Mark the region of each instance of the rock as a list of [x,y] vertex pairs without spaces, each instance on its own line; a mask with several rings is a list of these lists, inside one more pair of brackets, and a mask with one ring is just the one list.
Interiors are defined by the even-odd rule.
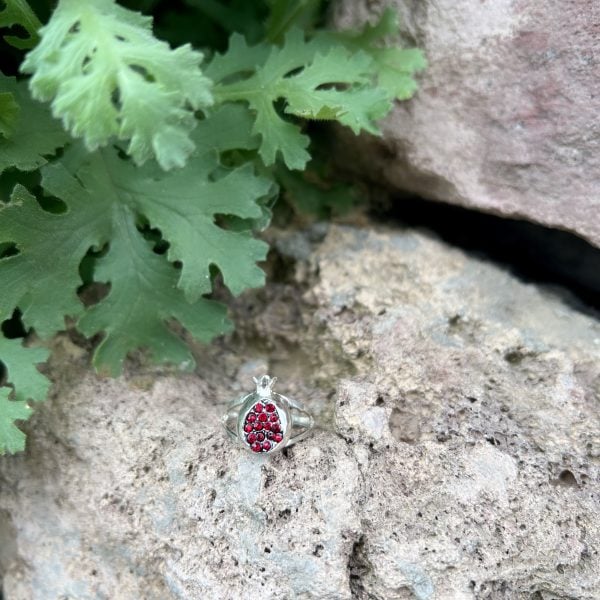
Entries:
[[[309,249],[295,266],[301,277],[281,278],[262,291],[241,298],[234,309],[240,327],[234,336],[197,350],[198,373],[185,376],[132,359],[127,375],[117,380],[97,379],[88,373],[85,357],[65,350],[70,344],[58,340],[50,370],[55,380],[53,398],[34,415],[26,454],[0,460],[0,575],[6,600],[54,600],[58,598],[165,599],[227,598],[433,600],[518,598],[591,600],[600,597],[600,469],[600,324],[561,296],[520,281],[504,270],[451,248],[423,233],[335,226],[321,242],[307,233],[301,246]],[[257,457],[235,447],[220,429],[219,417],[228,399],[251,387],[251,378],[267,370],[278,377],[278,391],[306,401],[321,425],[312,437],[271,458]]]
[[419,3],[406,0],[342,0],[335,4],[335,23],[341,27],[356,26],[375,19],[385,6],[395,7],[404,23],[403,35],[407,44],[421,46],[428,57],[429,67],[420,79],[420,89],[415,99],[398,104],[383,126],[383,141],[365,136],[357,142],[352,134],[341,132],[339,148],[348,164],[361,166],[375,181],[385,181],[396,189],[508,217],[521,218],[576,233],[600,247],[600,203],[597,192],[600,169],[600,77],[600,42],[596,25],[600,18],[600,3],[590,0],[572,3],[500,0],[484,2],[465,0],[425,0]]
[[337,431],[350,443],[368,444],[371,449],[389,445],[390,440],[392,439],[389,424],[391,409],[383,406],[383,400],[378,394],[377,389],[374,385],[368,384],[357,386],[353,380],[341,380],[338,386],[338,396],[336,404],[336,415],[335,426]]

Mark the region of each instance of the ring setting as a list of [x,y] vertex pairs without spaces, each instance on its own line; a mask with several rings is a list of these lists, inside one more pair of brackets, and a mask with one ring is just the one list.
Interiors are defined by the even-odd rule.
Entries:
[[273,387],[277,379],[265,375],[259,378],[253,378],[257,388],[252,393],[230,402],[222,419],[225,428],[230,437],[248,451],[257,454],[271,454],[295,443],[306,436],[314,426],[314,420],[311,414],[298,402],[273,391]]

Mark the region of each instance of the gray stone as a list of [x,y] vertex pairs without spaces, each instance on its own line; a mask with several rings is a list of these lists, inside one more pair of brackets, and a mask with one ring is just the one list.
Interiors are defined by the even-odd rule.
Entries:
[[[322,243],[308,233],[289,283],[272,283],[264,291],[242,297],[236,304],[237,334],[197,351],[198,373],[185,376],[131,358],[126,376],[116,380],[94,378],[87,370],[87,354],[64,336],[56,341],[50,371],[55,381],[52,397],[33,417],[26,454],[0,460],[0,570],[5,600],[254,598],[395,600],[512,599],[595,599],[600,597],[600,472],[600,324],[576,308],[568,298],[522,282],[502,269],[453,249],[424,233],[332,227]],[[279,392],[306,400],[321,425],[312,437],[269,459],[252,456],[233,446],[220,427],[219,417],[228,399],[251,387],[251,378],[266,371],[279,377]],[[280,231],[280,247],[297,257],[298,232],[287,246]]]
[[335,21],[340,27],[355,26],[374,19],[386,6],[395,6],[403,21],[403,41],[424,48],[430,66],[420,79],[420,89],[415,99],[398,104],[383,126],[383,141],[365,136],[357,142],[352,134],[342,132],[339,150],[352,167],[360,166],[376,181],[385,181],[394,187],[435,199],[510,217],[521,218],[574,232],[600,247],[600,200],[597,193],[600,174],[600,38],[596,32],[600,16],[600,3],[594,0],[574,2],[523,0],[500,0],[475,2],[471,0],[341,0],[335,3]]

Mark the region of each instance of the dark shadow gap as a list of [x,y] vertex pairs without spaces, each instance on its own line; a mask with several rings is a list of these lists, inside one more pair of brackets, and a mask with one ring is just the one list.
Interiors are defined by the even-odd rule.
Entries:
[[373,207],[372,212],[374,219],[390,224],[390,219],[406,226],[427,228],[435,233],[443,240],[466,251],[492,260],[506,267],[522,280],[549,286],[560,286],[569,290],[570,294],[555,290],[570,304],[597,317],[600,309],[600,250],[574,234],[520,220],[500,217],[413,196],[396,195],[386,206]]

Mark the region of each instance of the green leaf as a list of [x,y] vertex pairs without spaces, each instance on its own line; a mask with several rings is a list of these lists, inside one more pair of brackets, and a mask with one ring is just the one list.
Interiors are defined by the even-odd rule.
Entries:
[[206,71],[217,83],[213,92],[218,101],[246,102],[256,116],[253,131],[261,137],[259,153],[266,165],[272,165],[280,152],[286,165],[292,169],[303,169],[310,157],[307,148],[309,140],[296,125],[282,118],[276,108],[276,102],[283,98],[286,113],[313,119],[335,119],[357,131],[364,130],[377,133],[373,121],[385,114],[390,109],[389,96],[382,90],[372,86],[372,58],[360,51],[353,52],[343,47],[328,47],[323,39],[306,41],[299,30],[291,30],[286,36],[282,47],[272,47],[267,55],[265,44],[249,48],[239,36],[232,36],[230,48],[224,55],[216,57]]
[[362,51],[368,54],[373,60],[372,71],[376,75],[378,87],[386,91],[390,98],[405,100],[413,96],[417,89],[417,85],[414,74],[427,68],[427,62],[422,51],[417,48],[403,48],[395,46],[386,46],[386,38],[397,38],[399,33],[399,25],[397,13],[392,8],[387,8],[382,14],[378,22],[373,25],[367,23],[361,31],[345,31],[334,33],[327,32],[318,34],[319,42],[327,47],[338,44],[342,44],[351,51]]
[[24,450],[25,446],[25,434],[16,426],[15,421],[20,420],[26,420],[30,417],[32,410],[24,401],[9,400],[10,389],[2,387],[0,390],[0,455],[7,453],[15,453]]
[[87,311],[79,321],[78,327],[87,337],[102,331],[106,335],[94,353],[94,364],[99,371],[118,376],[122,371],[123,362],[128,352],[141,347],[149,348],[152,359],[157,362],[168,362],[177,364],[183,369],[191,369],[196,363],[183,340],[168,327],[168,320],[175,319],[182,325],[198,340],[207,342],[217,335],[227,332],[231,327],[226,317],[225,307],[216,302],[202,298],[189,304],[176,288],[178,273],[175,268],[153,252],[146,241],[139,235],[135,226],[135,214],[127,207],[120,207],[120,216],[114,215],[115,223],[114,240],[107,255],[98,261],[95,276],[97,280],[111,283],[111,291],[107,297]]
[[285,198],[300,214],[309,215],[321,219],[329,218],[333,215],[341,215],[346,213],[358,202],[358,195],[357,190],[348,185],[338,184],[332,185],[310,180],[306,175],[312,175],[316,181],[315,173],[308,171],[301,173],[289,170],[279,164],[275,172],[278,180],[284,189]]
[[[213,152],[208,156],[195,156],[184,169],[158,176],[153,168],[137,168],[109,153],[105,153],[105,161],[116,189],[123,193],[123,200],[138,213],[144,215],[152,226],[160,229],[165,239],[169,241],[168,258],[172,261],[183,261],[178,284],[189,301],[196,301],[201,295],[211,291],[210,267],[215,264],[221,272],[224,282],[235,295],[246,289],[264,285],[264,273],[255,263],[265,259],[268,247],[264,242],[255,239],[247,232],[227,231],[215,223],[216,215],[234,215],[244,219],[261,218],[262,212],[257,200],[269,193],[272,182],[255,175],[250,164],[229,170],[226,175],[217,179],[209,179],[209,175],[218,167],[217,154]],[[220,111],[219,121],[229,113]],[[221,139],[221,150],[227,149]],[[211,127],[210,119],[205,122]]]
[[288,0],[267,0],[270,7],[269,16],[266,23],[266,39],[271,42],[280,42],[286,32],[295,27],[305,30],[309,29],[312,25],[320,9],[321,0],[297,0],[293,3]]
[[242,218],[259,218],[262,213],[256,200],[269,192],[272,182],[254,176],[251,165],[246,165],[215,181],[208,180],[202,173],[202,164],[196,160],[189,163],[190,169],[175,172],[171,177],[160,180],[154,179],[150,170],[143,173],[134,173],[129,165],[122,163],[121,168],[115,166],[112,172],[117,185],[126,184],[130,204],[147,217],[152,226],[158,227],[169,242],[168,258],[172,261],[183,261],[178,285],[190,301],[194,301],[201,295],[211,291],[210,266],[217,265],[223,276],[224,282],[234,294],[238,294],[245,289],[264,285],[264,272],[256,266],[256,262],[265,259],[268,246],[245,232],[233,232],[221,228],[215,224],[215,214],[235,215]]
[[378,84],[396,99],[405,100],[413,96],[418,87],[416,81],[412,75],[416,72],[426,68],[427,63],[421,50],[416,48],[405,49],[401,48],[384,48],[371,51],[378,73]]
[[38,46],[28,54],[21,71],[34,74],[29,85],[35,98],[52,102],[53,113],[74,136],[83,138],[88,149],[93,150],[106,144],[112,136],[129,141],[128,152],[139,165],[154,156],[164,170],[183,166],[195,147],[189,136],[196,123],[193,111],[211,105],[210,81],[198,69],[203,55],[187,45],[171,50],[167,44],[154,38],[151,32],[151,18],[118,6],[113,0],[61,0],[49,23],[41,29],[42,39]]
[[[334,47],[325,55],[317,54],[313,62],[297,75],[286,78],[281,85],[281,94],[289,100],[285,112],[313,119],[335,119],[348,126],[356,133],[365,130],[375,134],[379,133],[373,121],[382,117],[389,111],[390,107],[388,96],[384,90],[370,86],[370,70],[372,59],[362,51],[351,55],[343,47]],[[346,88],[337,90],[332,84],[345,84]],[[321,89],[326,82],[332,87]]]
[[[168,330],[164,322],[175,318],[197,339],[205,341],[230,329],[223,307],[198,296],[210,290],[209,265],[214,264],[222,271],[225,281],[237,293],[246,285],[260,285],[264,274],[254,265],[255,260],[264,258],[267,246],[244,233],[227,232],[214,223],[214,214],[228,212],[242,216],[259,214],[256,199],[270,187],[247,170],[231,172],[230,176],[213,182],[208,181],[208,175],[218,164],[215,152],[212,157],[200,156],[189,162],[185,169],[169,174],[157,174],[152,168],[135,169],[110,150],[88,159],[77,171],[76,179],[58,166],[45,168],[43,186],[56,195],[66,187],[75,186],[71,197],[61,196],[69,205],[76,197],[89,196],[85,201],[95,206],[104,204],[103,213],[109,232],[110,248],[107,256],[99,260],[95,280],[111,282],[110,294],[80,319],[79,326],[86,335],[105,330],[106,338],[97,351],[95,363],[99,369],[106,368],[112,375],[120,372],[122,361],[128,351],[141,346],[150,347],[155,360],[194,364],[182,341]],[[170,246],[169,255],[184,262],[179,270],[150,249],[135,227],[138,216],[143,216],[154,226],[160,226]],[[190,301],[177,289],[178,285],[184,289]]]
[[367,22],[360,31],[356,31],[350,30],[341,32],[343,36],[364,48],[375,46],[384,39],[398,34],[399,26],[399,21],[397,13],[393,8],[387,7],[382,13],[378,21],[373,24]]
[[249,104],[257,113],[254,131],[259,132],[262,138],[260,154],[266,165],[271,165],[275,163],[279,151],[289,168],[302,169],[310,158],[307,148],[309,144],[309,137],[301,133],[299,127],[280,118],[273,106],[272,100],[262,98],[258,98]]
[[22,26],[27,32],[29,37],[25,38],[7,35],[2,38],[9,44],[19,49],[29,49],[34,47],[39,39],[38,32],[42,25],[28,4],[25,0],[3,0],[6,4],[5,8],[0,12],[0,28],[18,25]]
[[15,100],[13,94],[9,92],[0,92],[0,134],[6,138],[11,137],[14,131],[14,128],[17,121],[20,110],[19,106]]
[[7,369],[7,382],[13,386],[15,400],[24,401],[29,399],[39,402],[45,400],[50,386],[50,381],[36,369],[35,364],[46,362],[50,352],[44,348],[37,348],[23,347],[21,339],[9,339],[0,334],[0,361]]
[[82,312],[83,306],[77,296],[77,288],[82,284],[78,269],[82,258],[92,246],[100,247],[107,240],[109,232],[104,215],[104,204],[92,201],[88,194],[82,193],[76,182],[65,178],[60,180],[55,191],[53,184],[54,167],[48,174],[51,183],[46,187],[69,199],[67,214],[52,214],[42,209],[35,198],[22,186],[16,185],[10,203],[0,206],[0,241],[15,243],[19,254],[0,259],[0,279],[3,283],[3,292],[0,296],[0,321],[10,317],[16,307],[20,308],[24,325],[34,328],[40,337],[47,338],[65,328],[64,316],[76,317]]
[[47,107],[31,99],[25,82],[18,82],[13,78],[6,77],[0,73],[0,89],[13,96],[15,102],[20,108],[16,115],[13,108],[12,118],[9,115],[9,122],[12,121],[12,134],[8,139],[0,137],[0,173],[9,168],[14,167],[23,171],[27,171],[35,169],[47,162],[45,157],[52,154],[69,141],[69,136],[62,128],[59,122],[53,119]]
[[202,156],[209,156],[215,152],[220,153],[230,150],[256,150],[260,144],[258,137],[252,133],[253,119],[247,110],[240,104],[229,103],[219,107],[200,123],[196,130],[192,133],[197,149],[197,155]]
[[[167,326],[174,318],[199,340],[207,340],[230,329],[223,307],[200,296],[211,291],[211,268],[220,269],[225,283],[236,294],[246,288],[262,285],[265,276],[255,263],[266,258],[267,244],[253,238],[248,230],[227,229],[218,224],[216,218],[226,214],[241,220],[263,219],[262,198],[272,192],[272,182],[255,174],[249,165],[228,169],[218,162],[221,153],[238,148],[249,149],[257,147],[248,113],[241,106],[224,106],[201,122],[197,132],[200,151],[183,169],[167,174],[149,165],[137,169],[111,148],[89,155],[75,147],[66,152],[61,162],[42,168],[42,186],[47,193],[63,201],[68,209],[62,214],[49,213],[21,186],[16,187],[11,202],[1,207],[0,242],[15,243],[18,253],[0,260],[0,276],[6,292],[0,297],[0,315],[8,315],[19,306],[24,323],[46,338],[64,327],[64,315],[79,319],[81,330],[90,335],[104,330],[106,336],[95,357],[97,367],[118,374],[127,351],[147,346],[156,360],[194,364],[185,345]],[[90,249],[100,249],[109,244],[108,253],[97,261],[93,280],[111,283],[108,296],[86,312],[76,293],[82,283],[79,266]],[[159,229],[169,246],[167,255],[156,255],[136,226],[142,220]]]
[[221,82],[225,80],[229,80],[236,76],[238,80],[242,79],[262,65],[268,58],[271,46],[264,43],[249,46],[243,36],[237,33],[233,33],[229,41],[228,50],[222,54],[216,54],[205,68],[205,73],[211,80]]

